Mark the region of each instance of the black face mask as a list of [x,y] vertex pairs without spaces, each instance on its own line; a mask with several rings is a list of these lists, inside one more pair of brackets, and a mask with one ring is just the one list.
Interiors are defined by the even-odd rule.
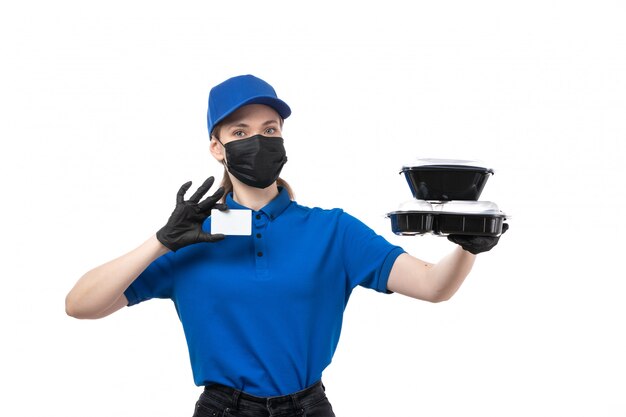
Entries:
[[226,158],[228,171],[239,180],[247,185],[258,188],[265,188],[269,186],[277,180],[284,164],[288,161],[283,143],[283,139],[279,137],[267,137],[260,135],[256,135],[245,139],[234,140],[224,145],[226,153]]

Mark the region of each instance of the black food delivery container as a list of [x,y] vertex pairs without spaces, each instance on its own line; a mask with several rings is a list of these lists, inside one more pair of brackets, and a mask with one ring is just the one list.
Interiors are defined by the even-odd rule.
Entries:
[[429,233],[433,231],[433,217],[431,204],[425,201],[417,200],[410,200],[400,205],[399,210],[386,214],[391,221],[392,232],[399,235],[417,235]]
[[451,201],[440,203],[433,203],[415,199],[401,204],[398,210],[387,214],[390,219],[393,233],[400,235],[421,235],[429,233],[443,236],[451,234],[482,236],[499,236],[502,232],[502,226],[507,217],[494,203],[482,201],[475,202],[471,201]]
[[403,166],[401,171],[405,176],[412,193],[416,199],[438,201],[461,200],[468,200],[477,201],[490,175],[494,173],[493,169],[487,167],[478,161],[447,159],[418,159]]
[[482,201],[450,201],[432,205],[434,216],[434,222],[433,233],[440,235],[450,235],[448,234],[483,236],[499,236],[502,232],[503,224],[506,219],[506,214],[499,210],[496,204],[492,202]]

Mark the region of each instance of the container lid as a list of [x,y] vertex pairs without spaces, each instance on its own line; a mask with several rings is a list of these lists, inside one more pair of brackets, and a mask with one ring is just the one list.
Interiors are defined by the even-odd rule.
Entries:
[[396,212],[432,212],[433,208],[431,204],[427,201],[413,198],[409,200],[402,202],[399,206]]
[[489,215],[493,215],[504,216],[504,214],[495,203],[487,201],[476,201],[454,200],[436,203],[431,203],[431,206],[434,213],[468,214]]
[[485,165],[485,163],[477,160],[444,159],[432,158],[418,158],[403,165],[402,170],[406,170],[423,168],[430,169],[463,169],[483,171],[484,172],[493,174],[494,170]]

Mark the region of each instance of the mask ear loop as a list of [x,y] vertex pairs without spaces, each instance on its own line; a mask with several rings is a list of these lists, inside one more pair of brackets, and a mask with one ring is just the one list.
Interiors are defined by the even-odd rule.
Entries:
[[216,135],[212,135],[222,146],[224,150],[224,158],[221,162],[225,169],[228,170],[227,165],[226,157],[225,146],[221,141]]

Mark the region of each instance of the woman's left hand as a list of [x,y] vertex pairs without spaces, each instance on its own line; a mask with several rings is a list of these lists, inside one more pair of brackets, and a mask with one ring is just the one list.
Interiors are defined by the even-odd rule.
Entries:
[[457,235],[452,234],[448,236],[448,240],[461,246],[465,250],[475,255],[490,250],[498,244],[500,236],[506,232],[509,227],[507,223],[502,224],[502,234],[499,236],[479,236]]

